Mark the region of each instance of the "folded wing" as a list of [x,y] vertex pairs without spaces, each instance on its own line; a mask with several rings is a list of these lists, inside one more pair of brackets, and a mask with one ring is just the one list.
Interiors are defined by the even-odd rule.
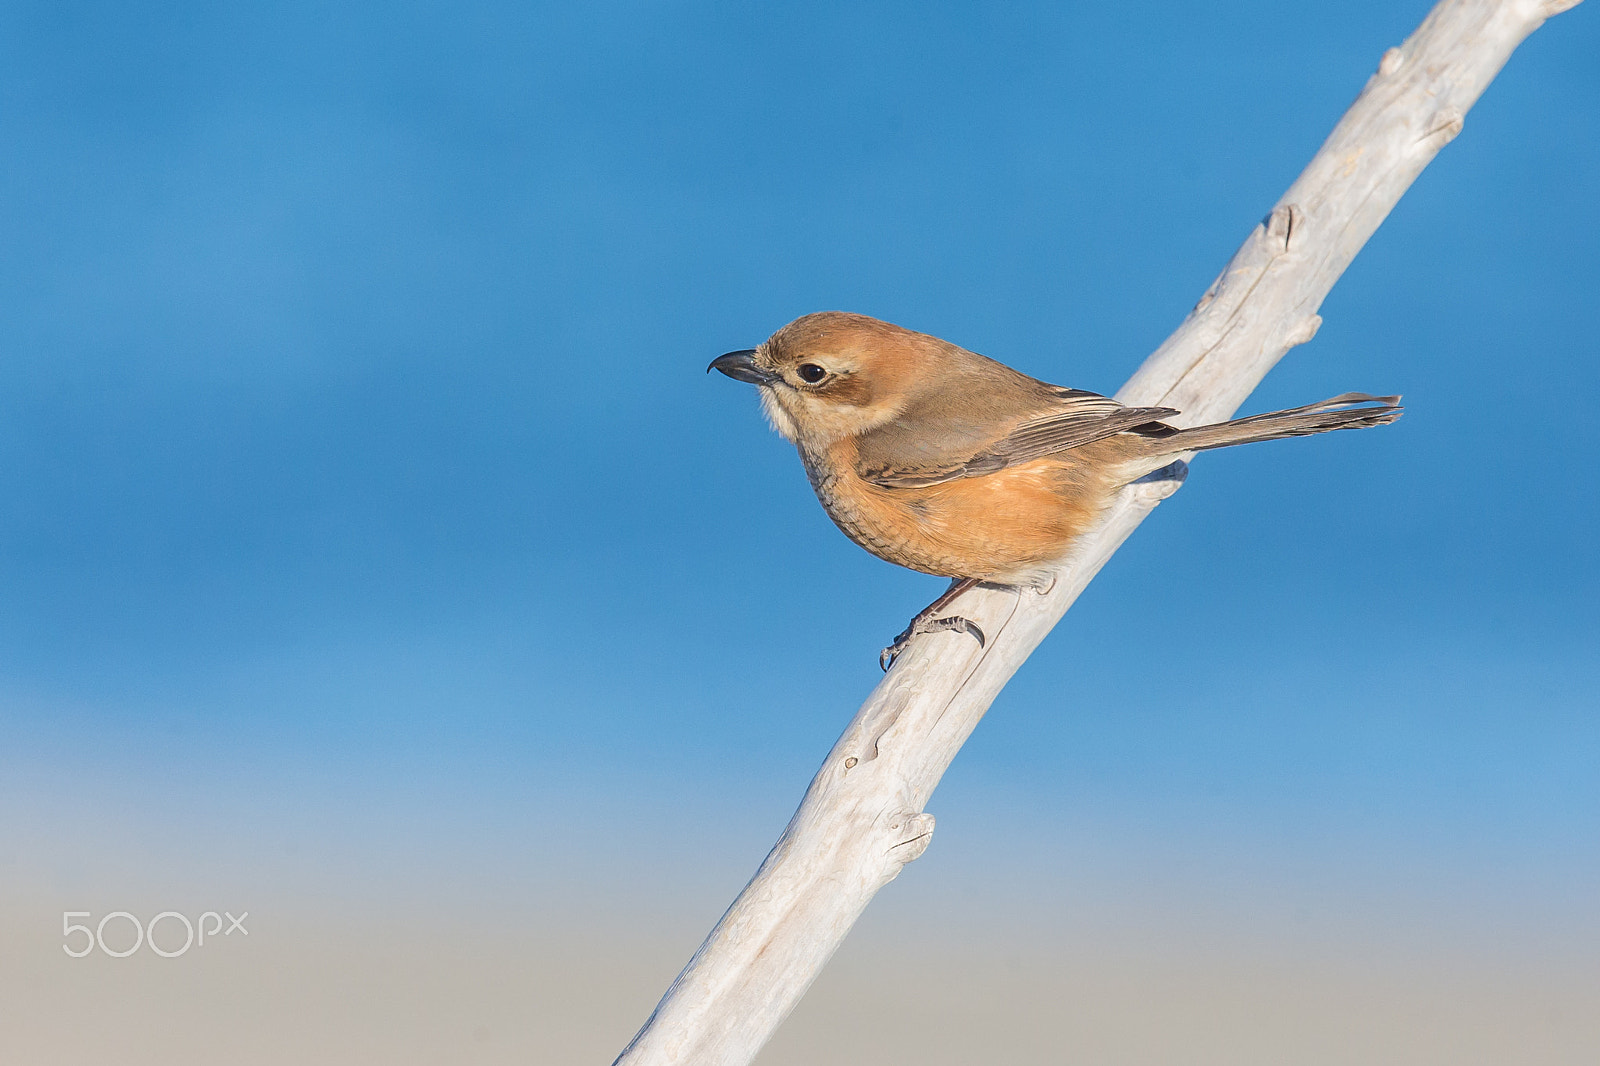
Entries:
[[[1122,432],[1133,431],[1152,436],[1166,436],[1178,431],[1159,420],[1178,412],[1168,408],[1128,408],[1105,396],[1081,390],[1045,386],[1025,410],[997,419],[994,412],[975,412],[971,420],[946,412],[939,418],[920,417],[913,421],[921,430],[915,439],[905,431],[905,423],[896,423],[864,435],[858,448],[858,473],[867,481],[885,488],[914,488],[983,475],[1075,448]],[[989,440],[975,440],[974,427],[992,426]]]

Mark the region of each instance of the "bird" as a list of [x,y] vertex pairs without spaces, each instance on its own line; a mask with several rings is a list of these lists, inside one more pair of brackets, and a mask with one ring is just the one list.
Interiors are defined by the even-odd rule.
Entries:
[[1314,404],[1185,429],[1169,424],[1174,408],[1127,406],[1095,392],[1049,384],[945,340],[860,314],[826,311],[807,314],[783,326],[755,348],[723,353],[706,367],[758,388],[762,408],[774,429],[796,447],[813,490],[830,519],[855,543],[887,562],[951,580],[951,586],[884,649],[879,662],[885,672],[919,633],[961,629],[984,645],[983,630],[964,617],[935,617],[965,591],[980,584],[1040,588],[1081,537],[1093,528],[1124,486],[1195,452],[1260,441],[1387,424],[1401,417],[1400,397],[1347,393]]

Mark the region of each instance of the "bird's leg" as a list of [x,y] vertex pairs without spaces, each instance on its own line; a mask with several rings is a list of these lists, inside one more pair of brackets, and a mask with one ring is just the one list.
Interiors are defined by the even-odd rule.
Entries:
[[947,590],[914,617],[908,626],[880,654],[880,666],[886,673],[915,636],[919,634],[949,630],[961,630],[975,637],[981,649],[985,644],[986,639],[981,629],[970,620],[960,617],[932,618],[935,614],[947,606],[963,593],[981,583],[979,579],[974,578],[954,579]]

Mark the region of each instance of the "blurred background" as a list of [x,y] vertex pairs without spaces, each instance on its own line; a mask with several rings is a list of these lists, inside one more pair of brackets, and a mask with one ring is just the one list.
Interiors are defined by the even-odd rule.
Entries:
[[[878,562],[834,530],[747,389],[702,370],[813,309],[857,310],[942,336],[1050,381],[1111,393],[1179,321],[1429,4],[660,3],[112,4],[0,4],[0,1058],[9,1063],[606,1063],[620,1050],[776,838],[832,741],[879,677],[876,652],[943,583]],[[1186,487],[1137,532],[996,703],[929,805],[940,825],[930,851],[884,891],[761,1063],[1593,1063],[1600,1055],[1600,498],[1589,465],[1600,379],[1592,322],[1600,288],[1600,8],[1588,4],[1531,36],[1337,286],[1315,341],[1292,352],[1245,406],[1266,411],[1350,390],[1405,393],[1409,414],[1393,427],[1200,457]],[[245,928],[178,956],[67,957],[62,914],[249,912]],[[120,951],[133,931],[115,918],[103,934]]]

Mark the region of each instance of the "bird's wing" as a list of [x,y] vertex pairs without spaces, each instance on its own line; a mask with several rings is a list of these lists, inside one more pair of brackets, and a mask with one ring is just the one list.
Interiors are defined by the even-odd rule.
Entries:
[[[1160,423],[1160,419],[1178,412],[1168,408],[1130,408],[1095,393],[1051,386],[1019,416],[997,420],[992,412],[976,412],[969,418],[921,417],[900,420],[863,435],[858,444],[857,472],[867,481],[886,488],[924,487],[962,478],[980,476],[1087,444],[1135,428],[1149,435],[1163,435],[1177,431]],[[998,436],[974,431],[999,423]]]

